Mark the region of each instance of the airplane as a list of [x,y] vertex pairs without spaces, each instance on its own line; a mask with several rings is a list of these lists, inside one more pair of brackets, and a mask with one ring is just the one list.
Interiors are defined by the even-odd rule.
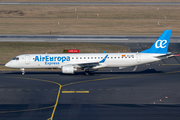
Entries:
[[161,35],[150,48],[145,50],[141,52],[133,53],[76,53],[56,54],[27,54],[19,55],[14,58],[5,64],[6,67],[11,68],[18,68],[22,71],[22,75],[26,74],[25,73],[25,69],[32,68],[32,69],[37,68],[57,68],[61,69],[62,73],[67,74],[72,74],[79,69],[84,70],[86,75],[89,75],[89,71],[92,70],[97,70],[101,68],[112,67],[119,67],[119,69],[122,69],[127,67],[134,66],[137,68],[137,66],[143,64],[161,60],[166,59],[172,56],[170,52],[167,52],[171,34],[172,30],[165,30]]

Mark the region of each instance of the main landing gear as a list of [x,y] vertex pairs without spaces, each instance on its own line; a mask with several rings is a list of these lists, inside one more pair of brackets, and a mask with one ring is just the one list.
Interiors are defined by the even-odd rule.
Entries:
[[85,69],[85,75],[88,76],[89,74],[89,69]]
[[91,72],[96,70],[94,68],[94,70],[90,68],[91,69],[86,68],[88,69],[84,69],[86,77],[87,76],[94,74]]
[[85,75],[88,76],[89,75],[89,71],[85,71]]
[[135,66],[133,70],[133,71],[137,71],[136,70],[138,66]]
[[22,71],[22,75],[26,74],[25,73],[25,69],[23,68],[19,69]]

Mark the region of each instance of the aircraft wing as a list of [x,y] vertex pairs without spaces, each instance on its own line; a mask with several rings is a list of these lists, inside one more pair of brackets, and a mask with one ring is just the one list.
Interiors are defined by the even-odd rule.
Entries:
[[97,66],[100,66],[100,64],[104,63],[106,59],[108,56],[107,54],[101,61],[97,62],[88,62],[82,63],[78,63],[70,64],[73,66],[77,68],[86,69],[90,69]]
[[99,66],[99,62],[94,62],[90,63],[81,63],[76,65],[83,69],[85,68],[89,68],[87,69],[92,68],[96,66]]

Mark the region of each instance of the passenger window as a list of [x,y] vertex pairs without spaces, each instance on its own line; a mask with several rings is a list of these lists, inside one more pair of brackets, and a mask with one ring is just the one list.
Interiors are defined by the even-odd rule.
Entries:
[[86,57],[83,58],[86,59]]
[[113,57],[110,58],[113,59]]
[[93,57],[90,58],[93,59]]
[[79,58],[82,59],[82,57]]
[[16,59],[17,60],[19,60],[18,56]]
[[100,58],[103,59],[103,57]]
[[95,58],[96,60],[96,57]]
[[109,57],[108,58],[109,60]]
[[75,58],[78,59],[78,57]]
[[71,58],[74,59],[74,57]]
[[117,58],[115,57],[114,57],[115,59]]
[[100,57],[97,58],[100,59]]
[[89,57],[88,58],[89,60]]

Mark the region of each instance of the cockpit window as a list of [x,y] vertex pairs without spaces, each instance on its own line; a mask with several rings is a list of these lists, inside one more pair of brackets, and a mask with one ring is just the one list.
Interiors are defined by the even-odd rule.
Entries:
[[11,60],[19,60],[19,57],[16,57]]

